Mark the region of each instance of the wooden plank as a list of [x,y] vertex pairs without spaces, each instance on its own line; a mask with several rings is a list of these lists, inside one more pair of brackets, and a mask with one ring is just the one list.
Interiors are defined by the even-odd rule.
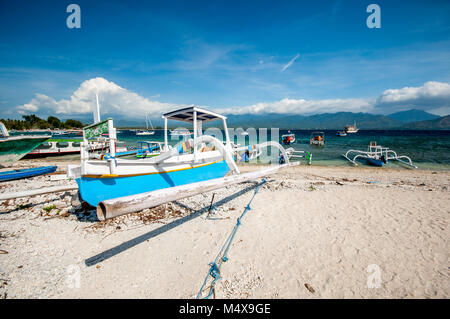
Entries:
[[7,193],[0,194],[0,200],[5,200],[23,197],[27,197],[31,196],[40,195],[48,193],[53,193],[74,190],[78,189],[78,185],[67,185],[63,186],[56,186],[44,188],[28,190],[19,192]]

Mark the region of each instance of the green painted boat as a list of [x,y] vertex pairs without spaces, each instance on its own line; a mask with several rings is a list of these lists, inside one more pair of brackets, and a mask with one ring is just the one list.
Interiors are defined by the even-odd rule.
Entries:
[[6,167],[10,166],[49,138],[51,136],[39,135],[30,135],[10,136],[6,128],[2,122],[0,122],[0,163],[0,167]]

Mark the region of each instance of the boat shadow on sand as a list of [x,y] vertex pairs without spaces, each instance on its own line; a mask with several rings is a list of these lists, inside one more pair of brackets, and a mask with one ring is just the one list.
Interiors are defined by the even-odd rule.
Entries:
[[[194,219],[204,214],[209,212],[211,205],[208,205],[183,217],[137,237],[127,241],[121,244],[102,252],[85,260],[85,266],[93,266],[99,263],[123,252],[137,245],[166,232],[176,227]],[[259,182],[222,199],[213,204],[214,207],[218,207],[244,194],[253,190],[264,182]],[[178,205],[183,204],[177,203]]]

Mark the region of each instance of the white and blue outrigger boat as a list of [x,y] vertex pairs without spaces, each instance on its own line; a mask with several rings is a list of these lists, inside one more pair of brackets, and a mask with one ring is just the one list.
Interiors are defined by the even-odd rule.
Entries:
[[[367,151],[355,150],[351,149],[344,154],[342,156],[351,163],[356,166],[359,164],[355,161],[358,159],[365,159],[368,164],[373,166],[382,167],[387,164],[389,160],[395,160],[405,165],[413,168],[417,168],[417,166],[413,164],[411,159],[407,156],[404,155],[400,156],[394,151],[386,147],[379,145],[375,142],[370,142]],[[353,156],[353,158],[350,157]]]
[[[68,166],[68,176],[74,178],[78,184],[79,194],[82,200],[97,208],[97,213],[100,219],[109,217],[99,213],[99,207],[116,199],[128,197],[133,201],[133,195],[154,193],[159,190],[165,190],[162,194],[166,201],[171,201],[167,189],[177,190],[184,185],[195,184],[198,189],[206,190],[201,182],[210,181],[208,188],[214,187],[230,183],[230,179],[224,180],[225,174],[239,175],[240,172],[235,161],[244,154],[249,155],[251,159],[259,157],[263,148],[274,147],[280,152],[281,164],[266,170],[272,172],[281,167],[295,165],[299,163],[289,163],[290,157],[303,157],[290,150],[286,151],[278,142],[271,141],[251,146],[236,146],[231,142],[226,122],[226,117],[214,112],[196,107],[188,107],[164,114],[164,142],[160,155],[139,159],[128,159],[117,157],[114,147],[116,138],[116,130],[111,119],[85,127],[83,131],[83,140],[81,148],[81,166]],[[171,147],[168,141],[168,120],[187,122],[193,125],[193,138],[185,140]],[[110,149],[108,158],[102,160],[91,156],[89,152],[89,144],[104,133],[108,133]],[[202,123],[221,121],[225,134],[225,138],[223,142],[212,136],[202,134]],[[265,175],[262,173],[251,176],[260,176]],[[244,181],[242,177],[234,180]]]

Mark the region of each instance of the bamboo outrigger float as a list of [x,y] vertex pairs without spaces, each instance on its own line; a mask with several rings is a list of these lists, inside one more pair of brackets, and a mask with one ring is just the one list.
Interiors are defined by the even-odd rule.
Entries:
[[[163,115],[165,125],[163,149],[159,155],[148,158],[133,160],[116,157],[116,153],[114,148],[116,139],[116,130],[111,119],[88,126],[83,131],[83,141],[81,145],[81,165],[68,165],[68,176],[75,179],[78,185],[80,197],[89,204],[97,208],[98,219],[105,219],[155,206],[164,203],[210,190],[268,175],[281,168],[299,164],[288,162],[292,156],[299,157],[291,150],[287,151],[277,142],[271,141],[250,146],[238,147],[231,143],[226,122],[226,117],[214,112],[196,107],[187,107]],[[245,154],[249,154],[251,158],[259,158],[264,148],[274,148],[281,153],[279,160],[280,164],[265,170],[240,175],[240,171],[236,164],[236,160]],[[184,121],[193,125],[193,138],[188,139],[172,147],[168,144],[168,120]],[[103,133],[108,133],[110,149],[109,156],[106,160],[100,160],[91,156],[88,151],[91,142]],[[202,123],[220,120],[222,122],[226,140],[223,142],[212,136],[202,134]],[[224,177],[228,172],[233,175]]]

